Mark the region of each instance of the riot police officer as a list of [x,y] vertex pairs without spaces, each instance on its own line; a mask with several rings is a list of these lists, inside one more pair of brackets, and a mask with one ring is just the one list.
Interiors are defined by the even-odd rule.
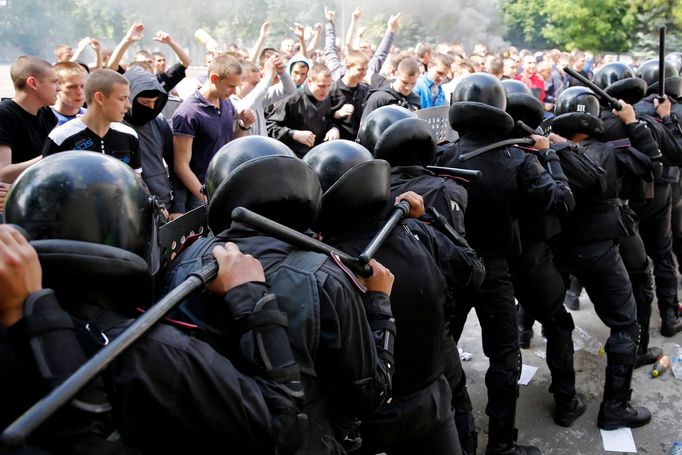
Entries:
[[[603,135],[604,125],[599,117],[600,107],[596,96],[586,87],[573,87],[564,91],[558,98],[552,123],[552,131],[571,140],[563,144],[562,153],[579,155],[594,163],[593,179],[576,180],[569,177],[576,199],[576,208],[562,219],[562,232],[554,239],[553,248],[560,269],[577,277],[587,290],[599,317],[612,330],[605,346],[607,361],[604,395],[598,417],[598,426],[603,429],[614,429],[622,426],[635,427],[648,423],[652,416],[645,407],[635,407],[630,404],[630,389],[640,331],[637,322],[637,311],[628,274],[618,251],[618,238],[626,234],[618,197],[618,176],[627,160],[619,158],[612,145],[593,138]],[[636,122],[634,109],[622,101],[623,109],[616,112],[626,125]]]
[[[469,201],[465,217],[466,232],[471,245],[483,259],[486,267],[486,276],[480,288],[465,290],[457,304],[459,319],[462,328],[470,308],[475,308],[482,328],[483,348],[490,361],[490,366],[486,374],[488,393],[489,436],[487,454],[540,453],[537,447],[516,445],[515,419],[520,358],[515,307],[508,258],[521,252],[518,218],[520,204],[528,204],[540,212],[566,213],[572,208],[574,201],[569,187],[562,179],[558,159],[550,152],[543,152],[552,163],[558,180],[553,179],[534,155],[516,147],[506,146],[504,142],[481,154],[480,149],[508,138],[514,125],[512,119],[505,111],[507,99],[500,82],[491,75],[476,73],[462,79],[452,94],[453,103],[449,112],[450,125],[460,134],[460,139],[436,156],[436,165],[482,170],[482,178],[470,182],[468,187]],[[537,148],[547,149],[550,141],[540,136],[534,136]]]

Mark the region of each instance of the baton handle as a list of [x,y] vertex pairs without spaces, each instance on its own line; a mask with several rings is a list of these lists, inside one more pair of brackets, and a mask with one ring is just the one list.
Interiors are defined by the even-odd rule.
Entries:
[[410,211],[410,202],[403,200],[396,205],[387,222],[375,236],[358,258],[359,263],[364,265],[368,264],[377,251],[395,227]]
[[48,418],[69,401],[85,386],[101,373],[122,353],[133,343],[151,329],[153,325],[161,319],[173,308],[193,292],[201,288],[218,274],[218,265],[216,261],[212,261],[190,276],[158,302],[152,306],[119,335],[87,361],[74,373],[42,399],[36,403],[5,429],[0,437],[0,442],[3,446],[14,447],[21,445],[32,432]]
[[666,48],[665,44],[666,36],[666,26],[661,26],[659,29],[659,64],[658,93],[657,97],[660,103],[661,102],[665,101],[665,56]]
[[354,273],[363,277],[368,277],[372,275],[372,271],[370,267],[365,264],[360,264],[358,259],[297,231],[267,218],[243,207],[236,207],[231,214],[232,219],[246,224],[261,232],[302,249],[314,251],[323,254],[336,256],[340,261]]
[[435,173],[440,174],[444,174],[455,177],[459,177],[467,179],[477,179],[482,176],[482,172],[479,170],[474,170],[458,168],[447,167],[437,166],[426,166],[427,169]]
[[465,239],[452,227],[444,216],[434,207],[429,207],[427,211],[434,219],[434,223],[439,229],[442,232],[456,245],[460,247],[469,247],[469,246]]
[[530,135],[537,134],[535,130],[521,120],[517,120],[515,123],[516,127]]
[[619,101],[609,95],[602,89],[585,77],[571,68],[567,66],[563,68],[565,72],[575,79],[576,79],[589,88],[599,97],[606,101],[607,104],[613,109],[620,111],[622,107]]

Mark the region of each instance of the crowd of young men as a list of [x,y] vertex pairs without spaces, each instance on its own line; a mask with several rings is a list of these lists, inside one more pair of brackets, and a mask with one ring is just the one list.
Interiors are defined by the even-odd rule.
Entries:
[[[264,22],[254,49],[209,50],[205,75],[194,82],[184,80],[192,59],[169,34],[159,31],[153,39],[172,48],[179,62],[167,69],[164,53],[139,50],[126,66],[127,49],[143,39],[144,24],[134,23],[114,51],[103,51],[97,39],[82,40],[76,53],[65,44],[55,47],[55,65],[33,56],[20,56],[10,68],[16,95],[0,104],[0,215],[25,230],[35,250],[16,229],[0,225],[0,391],[17,390],[0,413],[1,429],[102,347],[83,341],[83,330],[99,340],[118,337],[134,317],[213,258],[221,265],[208,290],[183,302],[165,322],[119,358],[78,399],[29,439],[29,444],[54,453],[169,453],[239,451],[250,453],[475,454],[478,437],[456,344],[472,307],[481,323],[483,349],[491,364],[486,374],[488,429],[487,454],[540,454],[539,447],[516,444],[516,419],[521,347],[528,347],[535,319],[544,324],[556,424],[568,427],[585,412],[586,402],[573,366],[572,318],[562,303],[571,275],[585,286],[600,318],[609,328],[605,385],[597,423],[603,429],[644,426],[652,417],[648,409],[630,404],[633,369],[655,361],[661,349],[648,346],[650,326],[668,338],[681,332],[674,254],[682,252],[682,214],[678,165],[682,166],[681,64],[666,67],[666,94],[657,98],[658,67],[647,61],[636,70],[578,51],[533,53],[512,48],[498,54],[479,44],[467,55],[460,44],[420,44],[411,52],[392,47],[401,15],[390,16],[378,47],[354,35],[362,11],[356,9],[343,47],[337,48],[335,13],[327,9],[308,46],[302,25],[292,27],[299,44],[286,39],[278,49],[265,46],[270,25]],[[357,276],[333,257],[307,252],[231,218],[239,205],[351,254],[359,254],[402,199],[410,202],[410,211],[369,264],[372,276]],[[161,270],[156,228],[203,206],[210,234],[193,242]],[[449,105],[447,120],[460,138],[437,144],[432,129],[415,111]],[[562,70],[566,64],[621,100],[621,109],[612,111]],[[175,89],[185,97],[169,119],[160,114]],[[77,62],[87,45],[96,53],[92,66]],[[462,170],[482,171],[482,175],[459,185]],[[660,311],[661,325],[650,323],[654,294]],[[59,359],[61,346],[74,348],[71,357]],[[324,49],[315,49],[324,31]]]

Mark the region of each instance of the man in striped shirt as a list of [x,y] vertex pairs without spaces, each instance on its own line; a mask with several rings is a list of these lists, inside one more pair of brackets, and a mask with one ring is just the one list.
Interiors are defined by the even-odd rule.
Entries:
[[130,92],[128,80],[113,70],[103,69],[91,73],[84,86],[88,110],[84,115],[56,128],[49,134],[43,147],[43,157],[59,152],[73,150],[81,150],[99,152],[110,155],[121,160],[140,173],[142,172],[139,152],[138,137],[133,129],[121,123],[125,114],[131,106],[129,99]]

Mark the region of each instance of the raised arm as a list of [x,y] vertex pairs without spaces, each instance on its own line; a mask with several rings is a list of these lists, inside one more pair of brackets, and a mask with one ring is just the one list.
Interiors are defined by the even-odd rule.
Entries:
[[307,50],[307,46],[305,40],[305,29],[303,25],[299,23],[295,23],[291,30],[296,36],[299,42],[300,48],[300,52],[304,57],[308,58]]
[[390,16],[387,22],[387,26],[386,31],[380,43],[370,61],[368,67],[367,76],[370,76],[375,73],[379,73],[388,54],[389,53],[396,33],[399,28],[400,13]]
[[92,71],[100,69],[104,66],[102,51],[100,42],[96,39],[90,39],[90,45],[95,53],[95,62],[93,66],[90,66],[90,70]]
[[261,26],[258,38],[251,51],[249,57],[249,61],[255,64],[258,64],[258,60],[261,52],[263,48],[264,44],[268,37],[271,25],[270,21],[266,20]]
[[325,61],[332,74],[332,78],[336,81],[342,77],[344,73],[344,68],[339,58],[336,48],[336,33],[334,21],[336,12],[329,10],[325,7],[325,16],[326,20],[325,29]]
[[350,25],[346,35],[345,44],[345,48],[346,52],[354,49],[353,43],[356,29],[360,19],[362,12],[360,8],[356,7],[352,14]]
[[72,62],[77,62],[80,57],[90,43],[90,39],[89,37],[85,37],[79,41],[77,48],[74,53],[70,60]]
[[323,27],[321,23],[315,23],[313,30],[314,30],[312,38],[309,44],[308,45],[307,52],[309,53],[316,49],[319,43],[319,42]]
[[191,65],[192,61],[190,57],[186,51],[176,42],[172,39],[171,35],[167,33],[162,31],[158,31],[153,39],[164,44],[168,45],[175,53],[183,66],[187,68]]
[[122,40],[121,40],[112,53],[106,65],[109,69],[117,70],[120,65],[120,61],[130,45],[136,41],[140,41],[143,37],[144,25],[140,22],[135,22],[130,28]]

